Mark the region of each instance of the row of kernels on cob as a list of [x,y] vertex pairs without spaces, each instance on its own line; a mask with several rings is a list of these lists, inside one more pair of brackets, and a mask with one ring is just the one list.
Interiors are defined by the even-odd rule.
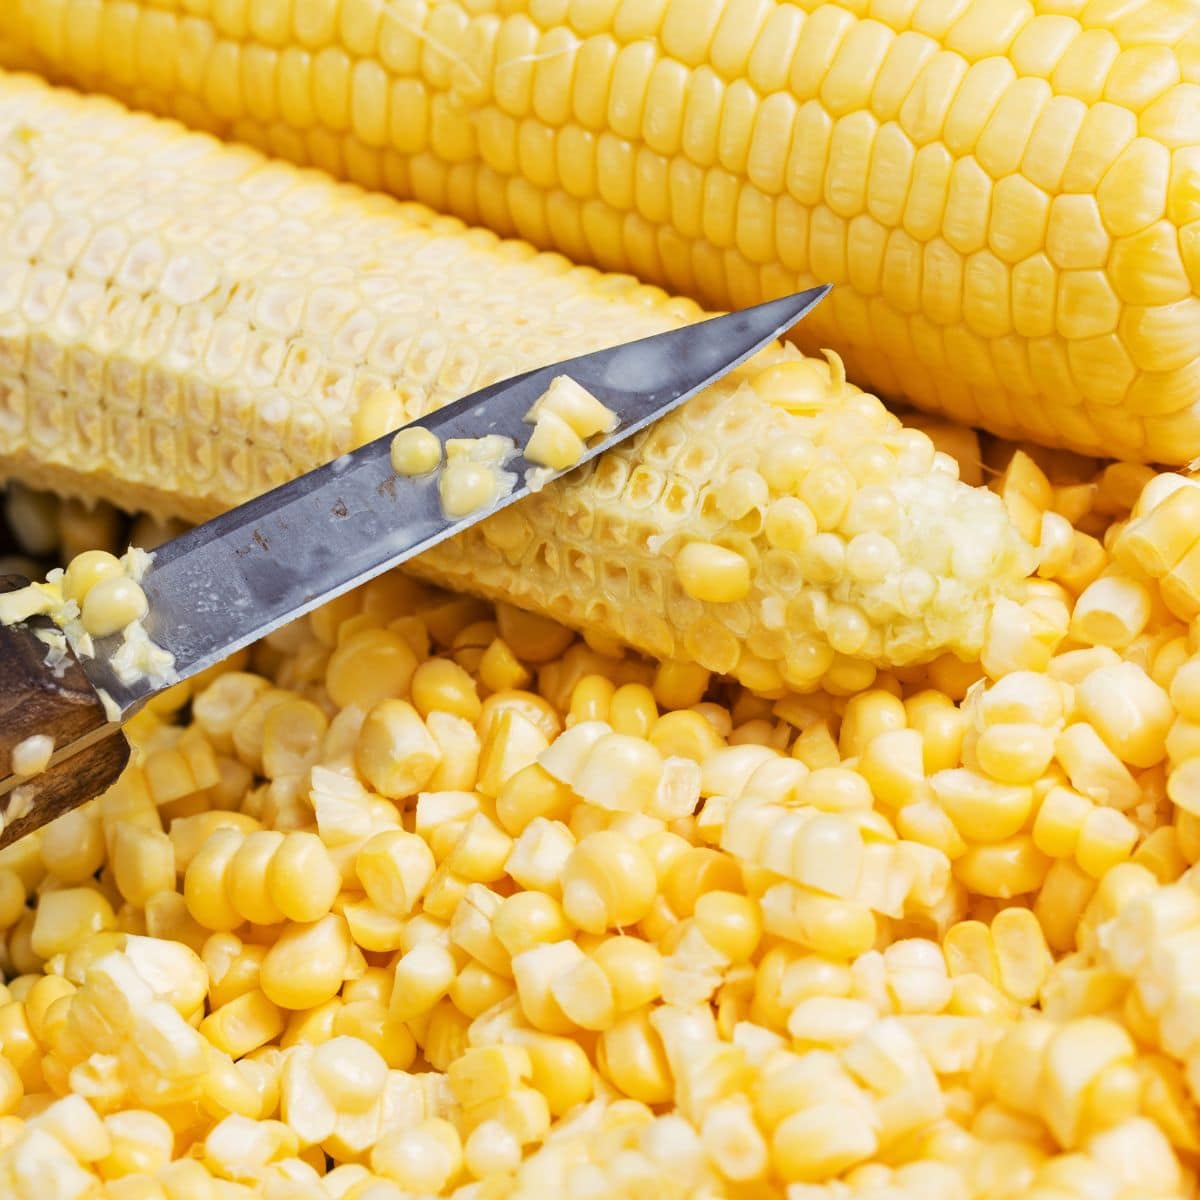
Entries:
[[807,345],[836,345],[861,381],[976,425],[1095,452],[1181,463],[1200,450],[1194,392],[1199,267],[1195,182],[1198,18],[1192,8],[1140,0],[1115,8],[1101,0],[1062,7],[977,0],[932,8],[907,0],[877,10],[857,3],[724,5],[715,0],[507,6],[498,11],[459,2],[306,0],[260,8],[251,0],[180,11],[144,0],[13,0],[0,15],[0,57],[84,88],[105,89],[135,104],[497,229],[724,307],[736,307],[822,280],[837,284],[833,297],[798,331]]

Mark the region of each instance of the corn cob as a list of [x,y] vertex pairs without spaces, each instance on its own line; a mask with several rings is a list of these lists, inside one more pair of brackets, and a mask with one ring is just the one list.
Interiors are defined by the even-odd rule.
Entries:
[[[531,366],[675,326],[700,310],[626,278],[606,276],[429,213],[120,109],[114,102],[50,89],[28,77],[0,77],[0,474],[38,486],[185,519],[205,518],[477,387]],[[959,483],[953,462],[843,379],[839,368],[777,347],[620,450],[424,557],[419,570],[441,582],[532,606],[570,624],[616,636],[660,658],[685,658],[772,689],[813,686],[846,656],[883,664],[927,659],[945,650],[977,655],[990,603],[1017,588],[1033,558],[996,496]]]
[[157,0],[10,0],[0,15],[0,36],[21,60],[48,73],[404,196],[611,270],[627,271],[718,307],[739,306],[822,280],[840,284],[832,300],[797,332],[802,347],[833,346],[862,385],[1001,433],[1105,455],[1181,464],[1200,452],[1200,7],[1163,0],[888,0],[867,5],[863,0],[590,0],[584,3],[351,0],[203,3]]

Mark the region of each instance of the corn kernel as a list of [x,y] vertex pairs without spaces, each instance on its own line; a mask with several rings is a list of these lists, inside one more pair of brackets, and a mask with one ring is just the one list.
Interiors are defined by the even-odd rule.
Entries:
[[953,875],[972,893],[1004,899],[1033,892],[1040,886],[1049,869],[1050,861],[1037,847],[1030,835],[1019,834],[1000,841],[971,847],[953,863]]
[[600,433],[610,433],[618,423],[617,415],[578,383],[565,374],[553,378],[547,390],[529,410],[526,419],[539,423],[544,416],[552,414],[564,423],[582,440]]
[[355,858],[355,872],[372,903],[385,912],[397,916],[405,916],[413,910],[433,876],[436,866],[433,855],[423,838],[400,830],[385,830],[368,839]]
[[399,699],[385,699],[376,704],[368,713],[358,737],[355,749],[355,760],[363,776],[375,790],[392,799],[402,799],[419,791],[430,779],[441,760],[441,753],[415,708]]
[[411,426],[395,433],[390,445],[390,461],[393,471],[402,476],[414,476],[427,473],[437,468],[442,460],[442,443],[431,430],[421,426]]
[[120,561],[115,555],[103,550],[87,550],[72,558],[67,567],[62,582],[63,595],[65,599],[74,601],[81,606],[92,588],[104,578],[121,575],[123,571]]
[[339,644],[329,658],[325,673],[325,683],[331,699],[341,708],[353,704],[367,710],[385,700],[401,697],[407,694],[418,667],[417,656],[402,635],[390,629],[370,628],[355,634]]
[[148,601],[140,585],[126,575],[109,573],[95,580],[87,590],[81,606],[81,620],[86,633],[99,638],[113,635],[145,617],[149,610]]
[[261,965],[260,985],[268,1000],[284,1009],[308,1009],[316,1007],[336,995],[346,974],[352,944],[345,920],[338,914],[330,914],[311,924],[289,926],[268,950]]
[[1126,662],[1110,668],[1101,668],[1088,675],[1075,690],[1080,714],[1090,722],[1113,752],[1124,762],[1137,767],[1150,767],[1166,755],[1166,735],[1176,715],[1167,694],[1137,664]]
[[694,919],[707,942],[735,963],[749,961],[757,948],[762,936],[762,919],[758,904],[749,897],[730,892],[712,891],[700,896],[695,903]]
[[111,906],[104,896],[92,888],[80,887],[47,892],[41,897],[34,916],[30,937],[30,944],[34,954],[44,959],[66,952],[90,934],[115,928],[116,919]]
[[467,1138],[463,1150],[463,1163],[468,1173],[476,1179],[483,1179],[513,1171],[521,1161],[521,1143],[510,1130],[498,1120],[488,1120],[475,1127]]
[[970,842],[998,842],[1010,837],[1023,827],[1033,808],[1033,792],[1028,786],[1002,784],[965,768],[959,768],[940,772],[931,777],[930,782],[936,801],[952,820],[959,833]]
[[431,1194],[440,1193],[457,1175],[462,1167],[463,1151],[461,1140],[455,1127],[447,1121],[432,1117],[412,1128],[402,1129],[376,1143],[369,1156],[372,1170],[396,1183],[406,1191]]
[[750,565],[744,557],[736,552],[710,543],[690,542],[677,551],[674,561],[676,574],[683,589],[693,599],[716,603],[730,603],[745,599],[751,588]]

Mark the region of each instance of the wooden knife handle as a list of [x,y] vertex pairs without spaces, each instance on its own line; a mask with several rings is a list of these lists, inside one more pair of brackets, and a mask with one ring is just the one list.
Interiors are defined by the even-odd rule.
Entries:
[[[38,617],[17,625],[0,625],[0,788],[1,848],[106,790],[120,776],[131,752],[120,726],[108,720],[102,703],[73,652],[54,670],[46,664],[49,647],[35,635],[38,628],[54,628],[46,618]],[[41,734],[52,737],[55,757],[46,770],[27,779],[15,779],[11,769],[12,749],[26,738]],[[0,576],[0,593],[23,587],[29,582],[18,575]]]

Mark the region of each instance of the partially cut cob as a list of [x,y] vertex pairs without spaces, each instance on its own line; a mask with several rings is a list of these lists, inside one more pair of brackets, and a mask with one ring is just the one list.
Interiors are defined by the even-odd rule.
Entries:
[[1200,6],[1189,0],[682,0],[225,0],[10,0],[0,7],[0,38],[10,55],[49,74],[390,191],[612,270],[627,271],[719,307],[738,306],[824,280],[839,285],[831,301],[798,331],[804,347],[834,346],[862,385],[1000,432],[1097,454],[1182,464],[1200,453]]
[[[203,519],[498,377],[693,320],[700,310],[626,277],[608,276],[390,200],[93,98],[50,89],[30,77],[0,76],[0,476],[171,517]],[[994,495],[959,483],[954,462],[844,379],[839,366],[776,347],[615,452],[423,557],[416,569],[439,582],[540,610],[574,626],[618,637],[660,658],[687,658],[768,691],[814,686],[848,658],[892,665],[979,650],[990,604],[1017,591],[1034,557]]]

